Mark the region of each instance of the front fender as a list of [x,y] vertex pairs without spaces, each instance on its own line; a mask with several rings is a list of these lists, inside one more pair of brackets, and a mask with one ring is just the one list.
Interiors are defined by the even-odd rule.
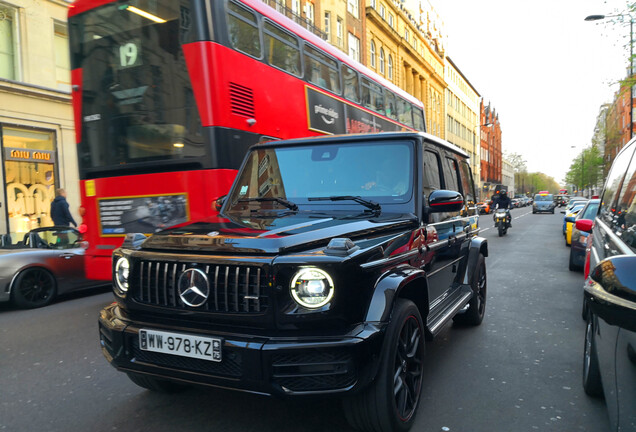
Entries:
[[374,288],[374,292],[365,318],[365,322],[387,322],[390,317],[394,303],[400,292],[404,287],[414,282],[421,282],[423,289],[422,295],[426,296],[425,288],[426,286],[426,275],[424,271],[420,269],[405,265],[394,268],[381,276]]
[[471,239],[470,248],[465,271],[463,272],[464,278],[462,284],[469,285],[473,279],[474,274],[477,266],[478,259],[480,254],[487,258],[488,254],[488,243],[486,238],[480,237],[475,237]]

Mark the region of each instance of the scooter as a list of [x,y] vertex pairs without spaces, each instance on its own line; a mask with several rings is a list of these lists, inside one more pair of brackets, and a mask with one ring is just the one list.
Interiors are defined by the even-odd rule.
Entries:
[[509,210],[505,209],[496,209],[494,217],[496,226],[498,230],[499,238],[506,234],[509,227]]

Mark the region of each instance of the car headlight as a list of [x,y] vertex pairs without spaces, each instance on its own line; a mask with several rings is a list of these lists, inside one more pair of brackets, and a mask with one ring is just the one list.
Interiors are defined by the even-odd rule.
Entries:
[[128,281],[129,277],[129,260],[125,257],[119,257],[116,262],[114,276],[116,284],[118,288],[122,293],[126,293],[128,291],[129,285]]
[[334,294],[334,286],[332,278],[325,272],[316,268],[303,268],[295,274],[291,282],[290,290],[293,298],[298,304],[306,308],[314,309],[319,308],[327,304],[332,298]]

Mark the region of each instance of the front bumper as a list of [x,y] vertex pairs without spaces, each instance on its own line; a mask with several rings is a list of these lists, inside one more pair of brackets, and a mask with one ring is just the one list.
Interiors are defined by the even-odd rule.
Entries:
[[339,393],[355,391],[367,385],[376,375],[386,326],[368,323],[357,327],[349,333],[335,337],[299,337],[271,338],[246,334],[198,331],[199,335],[223,338],[221,363],[141,350],[139,346],[139,328],[146,328],[175,332],[194,333],[191,329],[182,329],[154,323],[141,325],[129,321],[118,305],[112,304],[102,310],[99,319],[100,340],[103,354],[112,365],[120,371],[151,375],[163,379],[219,387],[269,395],[286,396]]

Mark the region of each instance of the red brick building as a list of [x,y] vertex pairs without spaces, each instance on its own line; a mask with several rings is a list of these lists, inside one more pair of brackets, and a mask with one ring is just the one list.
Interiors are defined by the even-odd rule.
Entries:
[[632,96],[632,92],[628,84],[623,83],[620,89],[616,94],[614,100],[607,111],[604,155],[605,161],[605,173],[620,150],[631,139],[632,133],[630,126],[632,124],[632,110],[629,104],[633,102]]
[[495,184],[502,184],[502,135],[498,115],[490,104],[484,105],[483,99],[480,106],[480,119],[481,129],[480,133],[481,139],[481,174],[482,198],[484,199],[490,196],[489,191],[494,190]]

